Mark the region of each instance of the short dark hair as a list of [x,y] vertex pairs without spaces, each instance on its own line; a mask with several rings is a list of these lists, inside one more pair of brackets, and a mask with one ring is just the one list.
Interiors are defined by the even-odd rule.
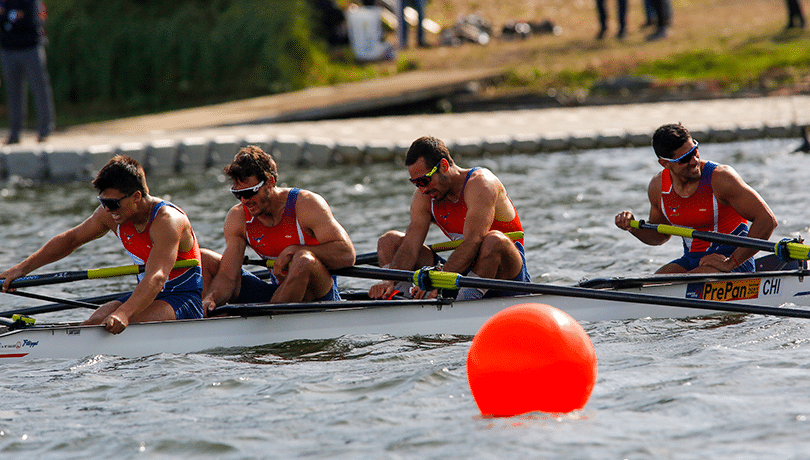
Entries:
[[253,145],[249,145],[239,150],[230,164],[224,168],[224,172],[233,180],[243,182],[249,177],[254,176],[261,181],[267,181],[271,176],[277,183],[278,177],[277,166],[271,154],[265,152],[260,148]]
[[692,137],[689,132],[682,124],[667,124],[659,127],[652,136],[652,146],[657,157],[672,159],[675,151],[682,147]]
[[127,195],[139,191],[144,195],[149,195],[149,190],[146,183],[145,172],[143,168],[138,161],[131,157],[119,154],[110,159],[108,163],[103,166],[92,183],[96,190],[100,193],[109,188],[116,189]]
[[440,140],[431,136],[424,136],[414,141],[411,145],[407,152],[405,162],[406,166],[411,166],[420,158],[424,158],[425,164],[429,167],[437,163],[442,159],[446,159],[451,166],[454,163],[445,144]]

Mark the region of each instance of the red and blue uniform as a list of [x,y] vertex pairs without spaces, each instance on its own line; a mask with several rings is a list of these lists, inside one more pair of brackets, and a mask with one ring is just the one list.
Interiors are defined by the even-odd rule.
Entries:
[[[291,245],[316,246],[320,244],[316,238],[305,233],[296,216],[295,208],[300,188],[292,188],[288,194],[282,217],[279,223],[271,227],[264,225],[257,219],[243,206],[246,221],[245,230],[245,238],[249,246],[261,257],[265,260],[274,259],[286,248]],[[271,274],[269,283],[264,282],[244,269],[242,275],[242,286],[236,303],[257,303],[269,301],[279,284],[278,280]],[[323,297],[315,300],[340,300],[335,277],[333,277],[332,290]]]
[[[714,232],[742,236],[747,236],[749,229],[747,220],[741,216],[730,206],[720,203],[714,194],[711,183],[712,175],[718,163],[705,162],[697,190],[690,197],[681,197],[673,189],[670,171],[666,168],[662,174],[661,208],[666,219],[673,225],[691,228],[700,231]],[[684,256],[672,262],[690,270],[698,266],[700,258],[708,254],[719,253],[729,257],[734,251],[736,246],[724,245],[683,237]],[[753,259],[749,259],[733,271],[754,271]]]
[[[199,244],[192,230],[193,246],[190,250],[178,253],[176,261],[187,260],[197,260],[198,265],[194,267],[173,269],[156,299],[169,303],[175,311],[177,319],[203,318],[201,294],[203,286],[202,282],[201,259]],[[168,202],[162,201],[153,208],[144,231],[138,231],[130,220],[118,226],[116,234],[136,265],[145,265],[153,247],[150,235],[151,225],[156,215],[163,206],[170,206],[185,214],[180,208]],[[132,294],[117,299],[124,303]],[[136,276],[139,282],[143,277],[143,273]]]
[[[451,202],[448,200],[439,201],[431,200],[431,211],[434,223],[438,226],[447,237],[452,240],[458,240],[463,238],[463,232],[468,208],[463,198],[464,190],[468,181],[473,173],[481,167],[476,167],[471,169],[468,173],[461,191],[462,198],[455,202]],[[519,231],[523,231],[522,225],[516,210],[510,199],[510,204],[516,216],[512,220],[507,222],[494,220],[490,227],[490,230],[496,230],[506,233]],[[515,240],[523,245],[524,239]]]
[[[431,212],[433,221],[450,240],[458,240],[463,238],[463,232],[468,208],[463,197],[466,185],[472,174],[481,167],[474,167],[468,173],[461,191],[461,198],[454,203],[447,200],[438,201],[431,199]],[[489,230],[497,230],[504,233],[524,231],[516,210],[510,199],[509,200],[515,215],[511,221],[503,221],[493,220]],[[531,281],[526,265],[524,245],[524,238],[514,241],[521,256],[523,264],[521,271],[513,280],[527,282]],[[519,295],[519,292],[488,290],[484,297],[493,297]],[[435,255],[437,262],[444,260]]]

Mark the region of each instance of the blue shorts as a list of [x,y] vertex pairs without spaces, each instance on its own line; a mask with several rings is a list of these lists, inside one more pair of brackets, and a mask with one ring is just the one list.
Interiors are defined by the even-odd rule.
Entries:
[[[155,300],[160,300],[169,304],[173,309],[177,319],[192,319],[203,318],[202,302],[201,297],[201,291],[162,291],[157,295]],[[130,298],[132,294],[131,293],[116,299],[123,303]]]
[[[514,242],[520,254],[522,261],[522,266],[521,270],[516,277],[513,278],[512,281],[531,282],[531,278],[527,269],[525,255],[525,250],[523,246],[520,242]],[[526,294],[525,292],[494,290],[487,290],[483,297],[485,298],[506,297]],[[448,297],[455,297],[459,290],[444,290],[444,295]],[[442,258],[434,253],[434,264],[439,265],[437,264],[447,262]],[[470,271],[470,269],[464,271],[463,275],[467,275]]]
[[[276,279],[271,274],[270,282],[265,282],[247,270],[242,269],[241,284],[240,294],[236,300],[237,304],[258,303],[265,303],[269,302],[279,286]],[[327,294],[320,298],[313,301],[340,301],[341,299],[337,288],[336,277],[332,276],[332,288]]]
[[[718,253],[728,257],[737,249],[733,246],[721,246],[717,251],[695,252],[687,252],[681,257],[670,262],[683,267],[686,271],[690,271],[698,267],[701,259],[707,255],[715,253]],[[734,272],[755,272],[755,264],[753,258],[750,258],[731,271]]]

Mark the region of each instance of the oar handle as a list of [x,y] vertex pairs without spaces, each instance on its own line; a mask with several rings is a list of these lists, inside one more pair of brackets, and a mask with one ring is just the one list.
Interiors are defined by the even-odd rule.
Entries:
[[782,259],[810,260],[810,246],[786,239],[775,243],[765,240],[749,237],[712,232],[700,231],[694,229],[663,224],[651,224],[644,221],[638,221],[632,220],[630,224],[632,228],[653,230],[663,234],[703,240],[710,242],[750,248],[775,253]]

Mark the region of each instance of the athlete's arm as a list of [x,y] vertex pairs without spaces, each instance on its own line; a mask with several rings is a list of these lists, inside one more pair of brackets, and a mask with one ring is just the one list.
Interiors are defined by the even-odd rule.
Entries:
[[[629,232],[643,243],[650,245],[662,245],[670,239],[670,235],[662,234],[654,230],[646,229],[637,229],[630,226],[630,222],[636,219],[631,211],[622,211],[615,216],[615,225],[620,228]],[[661,208],[661,187],[662,173],[658,173],[651,181],[648,186],[648,199],[650,203],[650,213],[647,221],[652,224],[669,224]]]
[[[712,188],[716,197],[721,203],[729,205],[744,218],[751,222],[748,237],[766,240],[770,238],[778,223],[772,211],[762,197],[751,187],[747,184],[731,166],[725,165],[718,165],[712,175]],[[734,260],[740,263],[755,255],[759,250],[748,248],[737,248],[732,255]]]
[[185,230],[191,226],[185,214],[169,206],[165,206],[159,210],[150,227],[150,238],[152,245],[142,279],[137,285],[129,299],[116,309],[110,316],[116,316],[123,327],[119,330],[110,332],[118,333],[129,324],[130,318],[139,314],[151,306],[163,288],[176,261],[182,236]]
[[[326,200],[317,194],[306,190],[300,190],[296,203],[296,216],[304,231],[318,240],[319,244],[315,246],[306,246],[311,253],[329,269],[335,269],[347,267],[353,265],[355,261],[355,250],[347,232],[335,218]],[[289,264],[294,254],[304,246],[294,245],[286,247],[276,260],[276,264],[280,264],[282,268]]]
[[205,312],[209,312],[218,306],[222,305],[231,300],[235,292],[240,276],[247,243],[245,239],[245,221],[244,212],[241,205],[236,205],[231,208],[226,217],[224,225],[224,237],[226,246],[219,263],[219,269],[210,284],[203,294],[203,308]]
[[2,291],[6,291],[13,280],[26,275],[38,268],[66,257],[81,246],[104,235],[116,226],[107,212],[100,205],[92,215],[80,224],[53,237],[34,253],[18,264],[0,274],[0,278],[5,278]]
[[458,273],[463,272],[472,266],[477,257],[483,238],[490,229],[494,220],[497,201],[502,188],[500,183],[496,177],[490,173],[479,170],[470,177],[466,184],[462,198],[468,208],[463,231],[463,241],[454,251],[448,259],[443,269],[446,271]]
[[[390,265],[391,269],[412,270],[421,267],[416,266],[431,225],[430,198],[416,189],[412,198],[410,210],[410,221],[400,245],[395,252]],[[388,280],[376,284],[370,288],[369,295],[373,298],[389,298],[395,291],[396,282]],[[415,298],[422,298],[426,293],[417,289],[415,293]]]

